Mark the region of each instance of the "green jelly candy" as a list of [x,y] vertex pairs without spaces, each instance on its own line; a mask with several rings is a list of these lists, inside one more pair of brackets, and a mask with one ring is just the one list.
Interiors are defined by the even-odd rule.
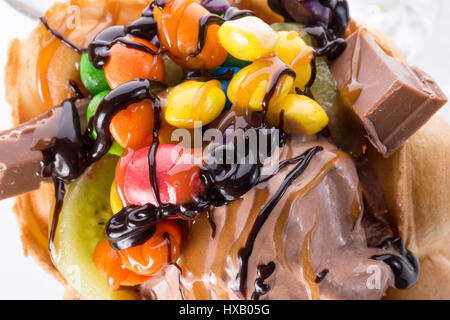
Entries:
[[224,67],[238,67],[243,68],[251,64],[251,62],[242,60],[236,58],[230,54],[228,54],[227,58],[223,64],[221,65]]
[[[111,90],[105,90],[95,95],[91,100],[88,106],[87,113],[87,120],[89,124],[90,119],[95,113],[99,105],[103,99]],[[98,137],[94,129],[92,135],[95,139]]]
[[109,154],[114,155],[120,157],[124,153],[125,149],[121,146],[115,141],[114,141],[109,151],[108,152]]
[[80,73],[81,79],[84,85],[89,92],[93,95],[95,95],[105,90],[110,89],[106,79],[104,71],[105,70],[97,69],[92,65],[90,61],[87,53],[82,55],[80,65]]
[[[99,93],[93,97],[88,106],[87,113],[87,118],[88,124],[90,119],[93,115],[94,115],[100,103],[103,99],[111,90],[106,90]],[[108,152],[108,153],[113,155],[120,156],[124,153],[124,148],[119,145],[115,140],[113,144]],[[97,138],[97,133],[96,135],[95,129],[92,134],[95,139]]]
[[360,131],[358,124],[354,120],[350,112],[350,109],[346,107],[341,98],[341,95],[336,87],[334,78],[331,72],[326,57],[318,57],[316,61],[317,74],[315,82],[311,88],[311,92],[314,98],[324,109],[328,115],[329,119],[328,127],[333,141],[339,148],[349,153],[356,158],[359,157],[362,149],[362,139],[363,135]]
[[271,25],[272,29],[277,32],[286,31],[294,31],[298,33],[300,37],[304,40],[307,45],[311,46],[313,45],[312,40],[308,33],[305,30],[305,29],[304,25],[299,24],[295,23],[275,23]]
[[183,80],[184,74],[184,73],[181,67],[166,55],[164,55],[165,71],[165,83],[172,87],[177,85]]

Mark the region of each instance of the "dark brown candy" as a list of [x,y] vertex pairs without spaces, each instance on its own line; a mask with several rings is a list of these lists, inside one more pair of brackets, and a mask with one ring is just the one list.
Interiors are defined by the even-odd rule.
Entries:
[[388,55],[378,44],[372,35],[361,29],[352,34],[347,40],[347,49],[332,65],[332,72],[336,80],[337,86],[346,103],[350,106],[365,127],[370,141],[384,157],[388,157],[399,148],[419,129],[428,121],[435,112],[447,102],[445,95],[432,78],[422,71]]

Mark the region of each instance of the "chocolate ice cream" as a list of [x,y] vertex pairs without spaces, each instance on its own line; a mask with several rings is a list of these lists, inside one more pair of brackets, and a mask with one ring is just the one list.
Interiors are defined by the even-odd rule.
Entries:
[[240,250],[246,246],[252,227],[263,208],[277,192],[295,166],[287,166],[272,178],[249,191],[242,198],[226,206],[214,209],[209,216],[203,215],[191,223],[180,260],[179,271],[176,266],[171,266],[162,274],[141,286],[143,296],[150,299],[252,299],[380,299],[388,287],[394,285],[394,275],[389,266],[383,262],[374,260],[374,256],[398,254],[389,249],[368,248],[366,239],[371,236],[366,234],[362,221],[364,208],[361,184],[353,160],[347,155],[322,138],[306,139],[300,136],[288,139],[287,145],[282,149],[281,160],[291,159],[316,146],[321,146],[324,150],[317,154],[306,170],[287,190],[257,234],[248,263],[248,272],[243,296],[238,284],[242,278],[242,260],[239,255]]

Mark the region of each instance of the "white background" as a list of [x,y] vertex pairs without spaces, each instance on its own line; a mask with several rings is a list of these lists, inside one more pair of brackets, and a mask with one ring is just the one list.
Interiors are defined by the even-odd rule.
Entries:
[[[430,0],[384,0],[350,0],[351,8],[356,19],[375,26],[388,32],[401,46],[406,52],[410,62],[422,68],[434,77],[450,97],[450,39],[448,35],[450,28],[450,20],[447,16],[450,12],[450,1]],[[0,204],[1,227],[0,236],[0,299],[62,299],[65,289],[55,280],[45,272],[30,258],[24,257],[17,223],[12,210],[13,200],[2,200]],[[4,92],[3,69],[6,62],[6,54],[9,41],[16,37],[24,38],[33,28],[37,22],[25,17],[13,9],[2,0],[0,0],[0,124],[0,130],[10,128],[10,108],[3,99]],[[53,1],[29,0],[26,3],[44,6]],[[450,122],[450,108],[446,107],[439,113]],[[398,7],[405,3],[413,4],[417,3],[419,7]],[[375,2],[382,2],[384,6],[371,6]],[[432,16],[426,20],[427,14]]]

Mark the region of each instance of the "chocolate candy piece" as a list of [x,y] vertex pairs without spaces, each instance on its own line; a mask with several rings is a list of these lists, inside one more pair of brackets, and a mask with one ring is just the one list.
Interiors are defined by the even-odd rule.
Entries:
[[[0,200],[4,199],[34,190],[39,188],[40,184],[44,179],[40,176],[40,163],[43,159],[43,155],[41,151],[37,150],[39,145],[47,144],[51,144],[54,139],[57,135],[59,127],[59,121],[62,115],[62,108],[55,108],[27,122],[7,131],[0,132]],[[86,119],[87,100],[83,99],[76,102],[76,106],[81,120]],[[85,121],[81,121],[85,125]]]
[[388,55],[377,43],[373,36],[363,30],[357,30],[347,40],[347,48],[341,56],[332,64],[331,69],[344,101],[349,105],[365,127],[370,141],[382,155],[386,158],[403,145],[406,141],[410,137],[428,121],[435,112],[447,102],[445,95],[436,83],[424,72]]

